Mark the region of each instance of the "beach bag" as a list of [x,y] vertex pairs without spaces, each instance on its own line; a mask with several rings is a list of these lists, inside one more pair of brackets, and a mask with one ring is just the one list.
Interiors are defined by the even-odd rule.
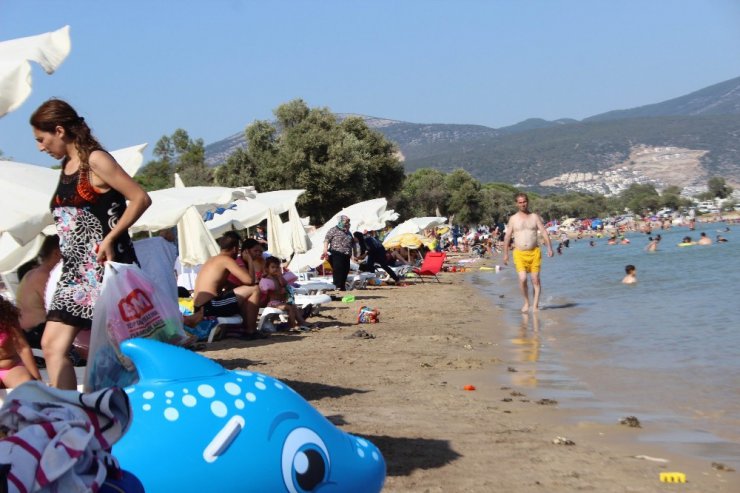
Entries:
[[367,323],[375,323],[379,322],[379,310],[370,308],[371,307],[363,306],[359,309],[357,322],[358,324]]
[[137,377],[133,364],[121,352],[119,348],[121,342],[133,337],[149,338],[176,345],[184,345],[190,338],[184,330],[180,310],[174,298],[164,291],[162,287],[152,282],[137,265],[112,262],[106,262],[102,288],[94,309],[89,353],[84,388],[88,392],[112,386],[124,387],[135,382]]

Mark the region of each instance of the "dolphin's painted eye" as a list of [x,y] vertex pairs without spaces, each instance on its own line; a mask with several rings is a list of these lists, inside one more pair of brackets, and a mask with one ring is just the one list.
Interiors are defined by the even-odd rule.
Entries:
[[327,480],[330,464],[328,451],[322,439],[310,429],[301,427],[292,430],[285,440],[282,452],[282,468],[284,483],[290,493],[302,493],[312,491]]

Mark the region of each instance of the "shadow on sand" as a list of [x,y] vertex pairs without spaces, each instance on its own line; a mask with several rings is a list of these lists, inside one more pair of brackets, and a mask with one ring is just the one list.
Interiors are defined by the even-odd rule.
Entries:
[[417,469],[430,469],[442,467],[462,456],[450,448],[450,441],[434,439],[363,435],[380,449],[386,461],[388,476],[407,476]]
[[326,397],[337,398],[349,395],[370,392],[367,390],[341,387],[323,384],[323,383],[297,381],[293,380],[284,380],[283,378],[282,382],[288,385],[304,398],[308,401],[319,400]]

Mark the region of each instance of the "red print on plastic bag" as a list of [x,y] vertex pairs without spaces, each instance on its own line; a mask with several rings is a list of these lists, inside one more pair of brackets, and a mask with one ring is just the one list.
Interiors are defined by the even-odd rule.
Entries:
[[119,301],[118,306],[122,318],[126,323],[137,319],[143,318],[145,314],[154,308],[153,304],[145,292],[138,288],[136,288],[127,296]]

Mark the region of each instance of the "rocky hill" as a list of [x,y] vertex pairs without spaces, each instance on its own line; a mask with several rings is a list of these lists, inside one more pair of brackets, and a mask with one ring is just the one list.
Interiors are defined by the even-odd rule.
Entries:
[[[673,154],[682,163],[687,162],[686,172],[696,176],[682,182],[695,182],[709,176],[723,176],[733,187],[740,185],[740,77],[705,88],[678,98],[637,108],[613,111],[587,118],[582,121],[567,119],[552,121],[532,118],[511,126],[497,129],[478,125],[452,124],[420,124],[363,116],[367,123],[397,144],[404,157],[406,170],[411,172],[424,166],[447,171],[462,167],[483,182],[496,181],[536,187],[549,185],[569,189],[571,179],[556,179],[574,173],[603,173],[635,164],[633,156],[655,153],[670,166]],[[220,164],[236,147],[245,145],[243,131],[206,147],[207,162],[211,165]],[[677,148],[680,152],[662,152],[662,148]],[[670,184],[678,184],[674,175]]]

